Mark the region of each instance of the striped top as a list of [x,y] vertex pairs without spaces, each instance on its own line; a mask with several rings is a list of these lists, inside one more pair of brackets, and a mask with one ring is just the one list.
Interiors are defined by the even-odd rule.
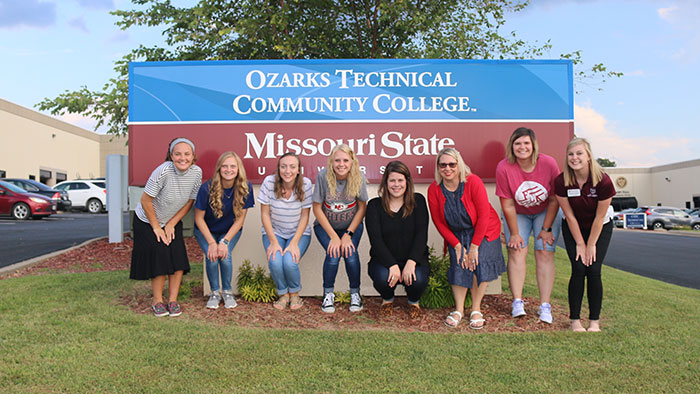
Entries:
[[[194,164],[190,166],[186,171],[180,172],[171,161],[166,161],[155,169],[150,176],[144,188],[144,192],[153,198],[153,204],[157,219],[161,227],[164,227],[167,222],[190,200],[195,200],[201,184],[202,172],[201,168]],[[137,217],[145,223],[150,223],[147,216],[140,201],[135,210]]]
[[[302,209],[307,208],[311,208],[312,204],[313,184],[307,177],[303,177],[304,201],[299,201],[294,190],[289,199],[282,198],[278,199],[275,197],[274,188],[275,175],[270,175],[266,177],[261,185],[257,200],[261,204],[270,206],[270,213],[273,230],[276,236],[285,239],[291,239],[295,234],[298,227],[301,215]],[[311,235],[310,225],[308,223],[303,235]],[[261,231],[265,233],[264,226]]]

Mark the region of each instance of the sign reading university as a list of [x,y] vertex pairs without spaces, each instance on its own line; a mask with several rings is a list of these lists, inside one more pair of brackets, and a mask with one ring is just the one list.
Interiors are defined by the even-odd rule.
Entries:
[[379,181],[387,161],[399,159],[408,165],[417,181],[428,182],[433,179],[435,155],[444,147],[457,147],[473,171],[487,180],[493,178],[497,162],[504,157],[504,145],[513,129],[523,126],[536,130],[542,151],[562,158],[564,145],[573,134],[573,96],[572,65],[569,61],[363,60],[272,60],[264,61],[131,62],[129,80],[130,185],[142,185],[162,158],[158,146],[165,151],[168,141],[177,136],[186,136],[195,142],[200,165],[208,178],[220,153],[232,149],[243,158],[248,176],[255,183],[276,170],[276,158],[285,152],[292,151],[300,155],[306,176],[312,178],[326,165],[328,153],[338,142],[350,145],[357,155],[363,170],[370,181]]

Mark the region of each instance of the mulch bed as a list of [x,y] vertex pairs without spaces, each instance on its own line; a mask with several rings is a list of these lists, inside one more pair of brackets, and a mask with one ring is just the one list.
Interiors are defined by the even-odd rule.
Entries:
[[[223,325],[235,325],[245,327],[341,330],[362,330],[440,332],[518,332],[563,330],[568,328],[568,311],[565,306],[553,305],[554,324],[549,325],[538,321],[537,314],[538,300],[525,298],[527,316],[516,319],[510,317],[512,298],[507,294],[487,295],[482,302],[482,310],[487,321],[483,330],[473,330],[469,328],[467,315],[457,328],[446,327],[443,322],[451,309],[423,309],[420,317],[414,320],[409,317],[405,297],[397,297],[392,315],[388,317],[380,315],[381,297],[364,297],[364,309],[358,313],[349,312],[347,305],[337,304],[335,314],[326,314],[320,310],[321,297],[305,297],[303,309],[278,311],[271,304],[248,302],[238,298],[238,307],[228,310],[222,306],[216,310],[207,309],[202,285],[194,285],[191,298],[181,301],[184,314],[180,318],[201,320]],[[133,242],[130,238],[126,237],[124,242],[110,244],[106,238],[100,239],[83,246],[44,260],[37,264],[0,276],[0,280],[29,275],[39,275],[60,272],[69,273],[103,271],[128,270]],[[151,314],[151,303],[150,284],[144,283],[143,287],[121,295],[114,302],[127,307],[135,313]],[[201,261],[203,257],[201,250],[193,237],[187,237],[186,244],[190,261]],[[192,280],[186,276],[185,281]]]

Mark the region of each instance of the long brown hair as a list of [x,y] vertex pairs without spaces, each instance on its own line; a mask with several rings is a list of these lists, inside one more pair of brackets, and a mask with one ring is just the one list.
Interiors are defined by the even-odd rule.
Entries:
[[383,208],[388,215],[393,216],[394,212],[390,209],[389,202],[390,197],[388,191],[388,178],[391,173],[397,173],[403,175],[406,180],[406,189],[403,197],[404,209],[402,217],[405,218],[411,214],[415,207],[415,198],[413,181],[408,167],[399,160],[389,162],[387,165],[378,189],[378,194],[381,199]]
[[301,172],[301,164],[300,159],[298,155],[292,152],[287,152],[279,157],[277,164],[277,171],[275,175],[274,189],[275,197],[278,199],[282,198],[283,186],[283,181],[279,174],[280,172],[280,163],[283,158],[288,157],[293,157],[297,159],[298,167],[298,172],[294,181],[293,189],[299,201],[303,201],[305,197],[303,176]]
[[233,209],[234,213],[237,217],[242,214],[244,204],[249,191],[246,173],[241,160],[237,154],[231,151],[227,151],[220,156],[217,162],[214,173],[210,181],[209,200],[209,204],[214,214],[217,218],[221,218],[223,214],[222,209],[222,199],[223,189],[220,171],[224,161],[230,157],[234,157],[237,163],[238,171],[236,178],[234,180],[233,190],[234,194],[233,203]]

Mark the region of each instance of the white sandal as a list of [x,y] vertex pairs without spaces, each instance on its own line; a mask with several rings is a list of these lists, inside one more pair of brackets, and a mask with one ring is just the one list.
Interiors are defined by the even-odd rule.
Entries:
[[[446,318],[444,322],[445,325],[452,328],[456,328],[462,320],[463,316],[461,312],[455,310],[455,311],[451,312]],[[458,319],[457,319],[452,315],[456,315],[460,318]]]
[[[477,323],[481,323],[485,323],[485,319],[483,318],[483,314],[479,311],[472,311],[470,315],[470,322],[469,324],[470,328],[477,330],[484,328],[484,324],[480,326],[476,326]],[[481,318],[474,319],[473,317],[476,313],[477,314],[481,315]]]

